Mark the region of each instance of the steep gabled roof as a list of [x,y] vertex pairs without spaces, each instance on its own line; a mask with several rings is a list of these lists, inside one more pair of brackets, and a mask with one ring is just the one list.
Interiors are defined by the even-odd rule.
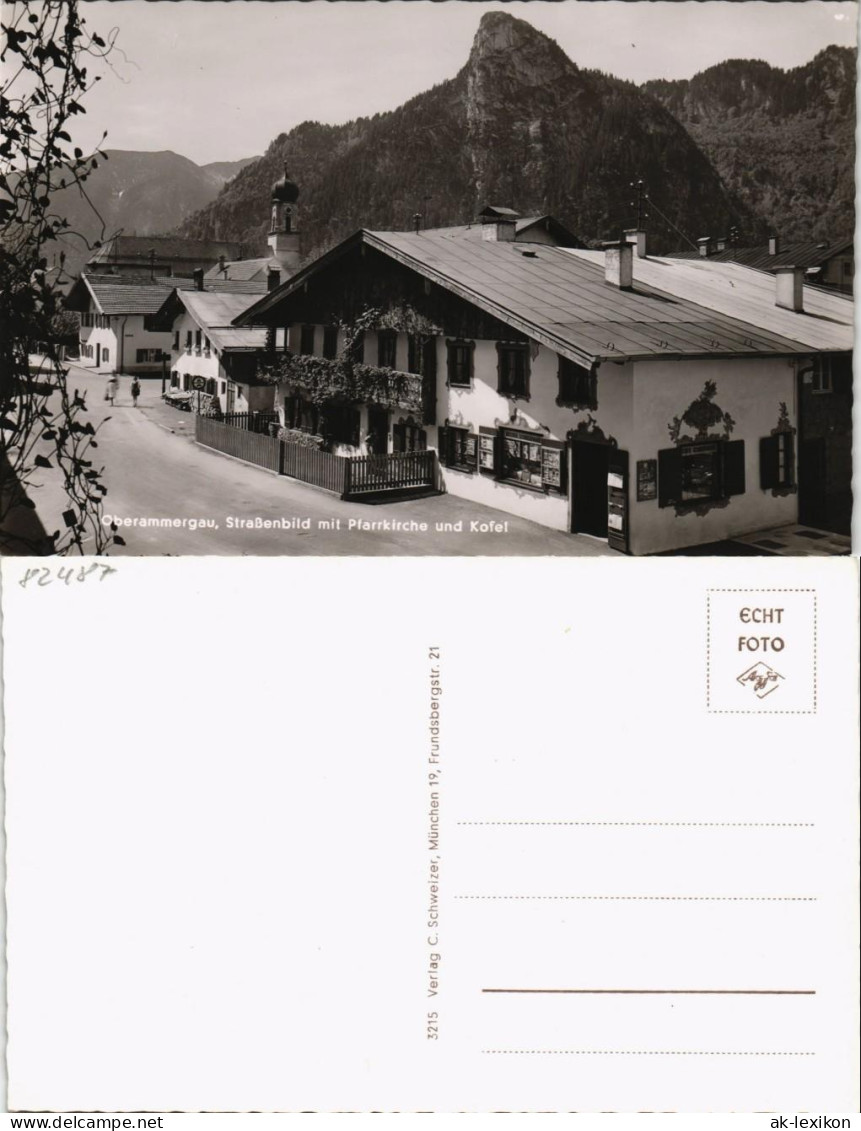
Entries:
[[788,356],[811,351],[798,339],[661,290],[642,280],[628,291],[606,283],[603,264],[587,254],[548,245],[525,247],[517,242],[453,239],[440,232],[399,233],[361,231],[301,270],[293,278],[249,308],[236,322],[247,324],[262,320],[312,276],[330,267],[344,255],[364,243],[549,348],[582,364],[603,360],[643,359],[664,356]]
[[107,315],[138,314],[151,314],[156,312],[173,289],[184,286],[193,287],[192,280],[171,280],[169,285],[162,280],[157,281],[110,275],[99,275],[84,273],[74,284],[65,300],[65,307],[70,310],[85,311],[93,304],[98,312]]

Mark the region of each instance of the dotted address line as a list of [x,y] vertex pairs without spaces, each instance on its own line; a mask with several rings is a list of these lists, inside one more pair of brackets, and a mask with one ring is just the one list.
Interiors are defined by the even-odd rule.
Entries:
[[564,894],[534,895],[505,894],[501,895],[489,894],[464,894],[453,897],[458,900],[561,900],[584,901],[720,901],[743,902],[816,902],[818,897],[784,896],[693,896],[653,895],[568,895]]
[[465,820],[455,822],[459,826],[563,826],[586,827],[667,827],[671,828],[684,827],[719,828],[815,828],[814,822],[714,822],[680,821],[676,822],[664,821],[592,821],[558,820]]
[[485,1055],[559,1055],[582,1056],[735,1056],[743,1057],[754,1056],[790,1056],[807,1057],[816,1056],[814,1051],[788,1051],[682,1050],[607,1050],[553,1049],[485,1049],[481,1051]]

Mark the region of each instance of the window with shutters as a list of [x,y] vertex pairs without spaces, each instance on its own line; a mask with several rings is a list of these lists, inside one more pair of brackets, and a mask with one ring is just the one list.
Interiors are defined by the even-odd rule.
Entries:
[[200,355],[201,351],[202,339],[202,332],[199,328],[195,331],[194,344],[194,351],[196,355]]
[[465,428],[453,426],[448,426],[440,429],[440,456],[443,464],[447,467],[472,473],[477,472],[478,460],[478,437]]
[[513,343],[497,342],[498,362],[498,390],[501,394],[513,397],[528,399],[529,395],[530,356],[528,343]]
[[680,449],[681,459],[681,498],[683,502],[721,498],[721,467],[719,443],[687,444]]
[[193,345],[193,334],[190,329],[186,331],[186,339],[185,348],[186,352],[191,352]]
[[594,371],[586,368],[569,359],[560,356],[558,368],[558,394],[556,404],[566,407],[597,409],[597,376]]
[[323,331],[323,357],[331,360],[336,358],[338,347],[338,327],[335,325],[326,325]]
[[447,379],[449,386],[459,388],[471,388],[473,379],[473,370],[474,342],[461,340],[447,341]]
[[300,332],[300,354],[305,355],[313,355],[315,347],[315,326],[312,324],[302,324]]
[[660,507],[671,505],[694,508],[699,505],[745,493],[745,441],[719,441],[687,443],[658,452],[658,494]]
[[397,332],[392,330],[379,330],[377,334],[377,364],[381,367],[397,369]]
[[174,352],[179,352],[180,348],[180,333],[177,329],[175,332],[174,330],[173,345],[172,347]]

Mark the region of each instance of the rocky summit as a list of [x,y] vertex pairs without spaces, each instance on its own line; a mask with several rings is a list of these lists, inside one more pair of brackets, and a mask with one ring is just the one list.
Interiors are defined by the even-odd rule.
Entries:
[[762,236],[763,222],[745,203],[726,189],[714,167],[684,127],[659,101],[633,84],[593,70],[578,69],[555,42],[526,22],[503,12],[484,13],[464,68],[454,77],[389,112],[332,127],[309,121],[274,139],[263,158],[244,168],[214,201],[183,224],[183,235],[242,241],[248,248],[263,249],[267,227],[269,187],[286,165],[302,190],[299,209],[307,256],[358,229],[409,229],[417,212],[426,227],[469,221],[487,203],[510,207],[527,216],[551,212],[586,241],[613,238],[637,220],[630,182],[643,178],[655,203],[649,222],[654,247],[668,249],[708,232],[721,234],[734,225],[752,239]]

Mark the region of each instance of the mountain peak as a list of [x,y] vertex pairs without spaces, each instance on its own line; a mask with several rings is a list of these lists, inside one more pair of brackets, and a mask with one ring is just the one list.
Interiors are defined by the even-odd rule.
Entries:
[[506,12],[495,11],[483,14],[473,42],[469,62],[470,68],[491,66],[499,62],[513,67],[522,79],[532,72],[544,81],[567,72],[577,71],[575,67],[555,41],[524,20],[515,17]]

